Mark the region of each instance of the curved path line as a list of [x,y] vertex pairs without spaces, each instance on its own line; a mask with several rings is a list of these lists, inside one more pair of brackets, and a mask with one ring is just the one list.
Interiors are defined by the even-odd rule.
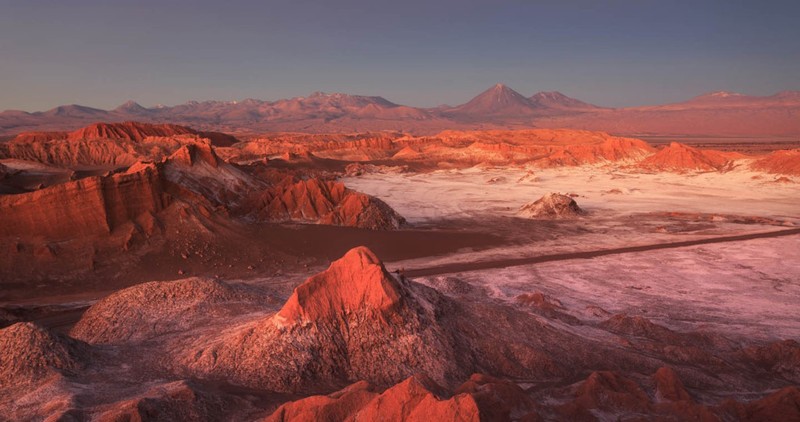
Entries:
[[674,242],[646,245],[566,253],[519,258],[445,264],[433,267],[410,269],[405,271],[405,275],[411,277],[429,276],[462,272],[501,268],[547,262],[577,259],[589,259],[602,256],[664,249],[668,249],[707,244],[742,241],[756,239],[780,237],[800,234],[800,228],[791,229],[732,236],[727,236],[686,241]]

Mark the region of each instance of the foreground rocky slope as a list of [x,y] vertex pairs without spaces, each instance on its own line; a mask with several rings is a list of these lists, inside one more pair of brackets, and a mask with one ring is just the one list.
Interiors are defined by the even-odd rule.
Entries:
[[432,293],[406,286],[388,274],[382,264],[372,252],[364,248],[357,248],[349,252],[324,272],[307,280],[299,286],[275,316],[249,324],[217,340],[213,346],[200,349],[186,363],[195,373],[215,375],[243,385],[266,388],[276,391],[293,391],[337,385],[340,380],[366,380],[381,385],[388,385],[419,372],[424,373],[441,383],[447,383],[461,375],[452,335],[440,326],[432,309],[436,300]]
[[449,420],[600,420],[608,417],[677,420],[793,420],[798,414],[797,343],[792,341],[744,347],[715,334],[671,331],[640,316],[616,315],[601,321],[567,316],[568,308],[554,298],[538,295],[513,305],[480,299],[486,292],[468,285],[446,294],[390,272],[369,249],[354,248],[326,270],[299,284],[282,305],[272,300],[269,286],[256,287],[198,278],[141,284],[115,293],[93,305],[70,332],[72,339],[26,323],[0,330],[0,341],[7,351],[0,360],[0,417],[21,420],[53,418],[170,420],[225,419],[248,420],[353,420],[442,418]]

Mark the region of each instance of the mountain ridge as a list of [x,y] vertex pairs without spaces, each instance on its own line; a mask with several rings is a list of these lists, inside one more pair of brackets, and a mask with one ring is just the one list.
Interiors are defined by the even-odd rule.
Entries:
[[97,122],[120,122],[134,120],[150,123],[168,123],[193,126],[198,129],[242,133],[293,132],[320,133],[340,133],[389,130],[418,134],[433,134],[446,129],[509,129],[537,127],[599,130],[618,135],[790,136],[800,135],[800,91],[783,91],[767,96],[755,96],[723,91],[710,92],[679,102],[658,105],[612,108],[591,104],[556,91],[539,91],[528,98],[504,84],[496,84],[463,104],[428,108],[407,106],[376,96],[315,92],[309,95],[270,101],[250,98],[239,101],[192,101],[172,106],[145,107],[132,100],[108,110],[73,104],[60,106],[44,111],[30,112],[11,110],[0,112],[0,136],[8,136],[27,131],[71,130]]

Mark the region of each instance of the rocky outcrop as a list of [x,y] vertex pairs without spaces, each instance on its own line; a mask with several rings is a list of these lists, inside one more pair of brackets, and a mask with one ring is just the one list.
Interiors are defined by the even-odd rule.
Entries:
[[162,189],[159,172],[151,167],[137,172],[91,177],[54,186],[28,193],[0,196],[0,207],[3,217],[0,221],[0,236],[39,236],[52,240],[59,240],[110,233],[115,228],[145,213],[157,213],[169,203],[169,199]]
[[454,394],[469,394],[475,401],[480,411],[481,420],[499,421],[512,420],[528,420],[532,421],[539,420],[536,404],[521,387],[514,382],[482,374],[474,374],[456,390]]
[[242,419],[243,415],[237,415],[237,410],[245,406],[245,401],[241,399],[237,401],[226,400],[216,394],[204,391],[200,389],[190,381],[177,381],[153,387],[138,397],[111,404],[93,420],[101,422],[134,421],[201,421]]
[[391,420],[396,421],[417,421],[421,422],[433,420],[450,421],[482,421],[478,406],[471,394],[460,394],[445,400],[438,398],[432,393],[415,377],[411,377],[379,394],[369,383],[363,382],[356,383],[328,396],[314,396],[285,404],[265,420],[269,422],[337,420],[360,421]]
[[218,317],[225,313],[220,308],[220,304],[234,302],[242,311],[264,300],[243,289],[233,287],[219,280],[196,278],[181,279],[183,280],[144,283],[116,292],[92,305],[70,331],[71,336],[92,344],[106,344],[135,343],[154,338],[162,334],[184,330],[196,323],[210,312]]
[[675,402],[682,401],[693,402],[693,400],[687,391],[683,383],[676,372],[672,369],[668,367],[661,367],[656,372],[653,377],[656,387],[656,399],[660,401],[668,401]]
[[379,230],[389,230],[398,228],[406,221],[385,203],[379,199],[349,189],[339,182],[322,180],[315,178],[298,181],[288,179],[262,192],[248,204],[249,213],[259,219],[271,221],[293,221],[345,226]]
[[452,335],[437,322],[435,302],[441,298],[436,293],[421,286],[413,286],[391,276],[373,253],[363,246],[352,250],[322,273],[312,277],[299,286],[276,315],[250,323],[224,334],[212,343],[189,353],[184,360],[186,367],[196,375],[225,378],[234,383],[278,391],[296,391],[300,389],[323,389],[348,381],[365,380],[377,385],[389,386],[417,373],[424,373],[438,383],[449,383],[462,374]]
[[71,141],[103,139],[126,140],[139,142],[149,137],[171,137],[179,135],[193,134],[197,134],[197,132],[187,127],[170,124],[155,124],[135,122],[130,122],[118,123],[96,123],[69,133],[66,137],[66,140]]
[[751,164],[751,168],[755,170],[771,173],[800,176],[800,149],[794,149],[792,150],[778,150],[756,160]]
[[734,159],[742,157],[739,154],[722,152],[713,150],[702,150],[678,143],[672,142],[670,145],[662,149],[640,162],[639,166],[646,169],[662,171],[675,171],[679,172],[692,171],[717,171],[726,170],[732,168]]
[[578,205],[574,199],[566,195],[555,193],[549,193],[536,201],[522,206],[518,212],[518,215],[530,218],[541,219],[575,218],[585,213]]
[[29,322],[20,322],[0,330],[0,363],[0,388],[20,387],[41,381],[53,375],[64,375],[73,373],[82,368],[91,357],[91,351],[89,346],[83,343],[49,331],[39,326]]
[[205,142],[215,145],[228,146],[236,142],[235,138],[217,132],[199,132],[183,126],[164,124],[150,124],[134,122],[122,123],[97,123],[72,132],[22,133],[7,143],[0,143],[0,158],[13,158],[62,166],[128,166],[139,160],[160,161],[184,145]]
[[790,380],[800,383],[800,343],[793,340],[785,340],[783,341],[777,341],[766,345],[749,347],[743,350],[741,354],[744,359],[760,369],[765,370],[773,374],[778,374]]

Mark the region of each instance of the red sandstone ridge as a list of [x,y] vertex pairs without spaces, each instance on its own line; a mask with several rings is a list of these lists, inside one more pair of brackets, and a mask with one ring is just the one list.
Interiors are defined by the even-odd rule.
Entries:
[[348,189],[340,182],[311,179],[295,181],[290,178],[254,196],[243,211],[264,220],[275,221],[295,221],[355,227],[377,230],[389,230],[398,228],[406,221],[385,203],[377,198]]
[[184,126],[164,124],[159,125],[133,122],[123,123],[97,123],[72,132],[40,132],[22,133],[9,142],[0,144],[0,158],[14,158],[64,166],[104,165],[121,166],[129,165],[138,160],[158,161],[167,156],[185,144],[189,144],[208,139],[212,145],[229,146],[238,141],[231,136],[215,132],[199,132]]
[[800,149],[794,149],[792,150],[783,150],[775,151],[755,161],[751,165],[752,169],[773,173],[800,176]]
[[0,220],[0,236],[41,236],[51,240],[61,240],[80,237],[107,234],[120,225],[147,213],[157,213],[168,205],[169,199],[162,189],[159,173],[150,168],[134,173],[116,174],[103,177],[97,176],[65,183],[25,194],[0,196],[0,208],[4,217]]
[[71,141],[101,139],[118,139],[135,141],[139,142],[148,137],[170,137],[180,135],[197,134],[197,132],[189,128],[182,126],[170,124],[154,124],[134,122],[124,122],[122,123],[96,123],[86,127],[77,130],[68,134],[66,139]]
[[383,316],[389,316],[402,305],[403,293],[398,281],[389,275],[378,258],[367,247],[358,247],[351,250],[341,259],[333,263],[325,272],[312,277],[295,289],[292,295],[277,315],[284,320],[286,324],[307,323],[335,318],[339,315],[346,315],[363,307],[373,310]]
[[730,169],[733,164],[731,161],[742,156],[735,153],[728,153],[712,150],[701,150],[678,143],[672,142],[671,144],[639,163],[641,167],[648,169],[667,171],[720,171]]
[[396,383],[416,373],[424,373],[438,383],[447,383],[461,376],[460,359],[455,353],[452,336],[437,321],[433,303],[441,298],[432,291],[421,286],[406,285],[390,276],[372,252],[364,248],[356,248],[334,263],[324,272],[310,278],[298,287],[280,311],[274,316],[258,320],[222,334],[212,343],[187,353],[183,359],[187,367],[198,376],[223,377],[236,384],[280,391],[296,391],[300,389],[318,389],[361,380],[384,386]]
[[336,420],[337,421],[379,421],[377,420],[418,422],[439,421],[480,421],[482,414],[474,398],[469,394],[460,394],[445,400],[440,399],[423,386],[417,378],[411,377],[379,394],[374,391],[374,387],[364,382],[359,382],[327,396],[314,396],[285,404],[266,419],[267,422]]

